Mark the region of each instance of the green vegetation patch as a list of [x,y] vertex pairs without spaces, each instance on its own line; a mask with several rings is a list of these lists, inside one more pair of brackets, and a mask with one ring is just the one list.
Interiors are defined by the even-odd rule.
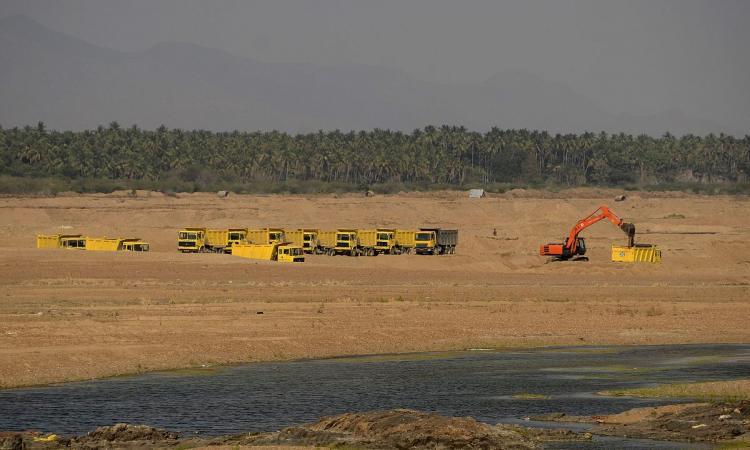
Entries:
[[651,387],[606,391],[600,392],[600,395],[617,396],[626,396],[656,398],[686,398],[702,400],[728,402],[742,400],[746,400],[750,399],[750,379],[741,379],[737,380],[708,382],[668,384]]
[[120,126],[116,121],[91,131],[50,131],[41,121],[35,126],[0,128],[0,194],[75,192],[108,192],[125,189],[155,190],[167,193],[226,190],[238,193],[308,193],[370,191],[384,194],[411,191],[481,188],[497,194],[519,187],[545,188],[551,191],[578,186],[617,186],[628,190],[687,191],[704,194],[750,194],[750,136],[715,135],[678,137],[668,134],[658,137],[609,133],[551,134],[545,131],[494,129],[481,133],[458,126],[428,126],[408,133],[379,129],[344,133],[338,130],[301,134],[238,131],[224,132],[172,129],[162,126],[154,130]]
[[520,393],[512,395],[512,398],[522,400],[543,400],[551,398],[550,396],[542,394],[528,393]]

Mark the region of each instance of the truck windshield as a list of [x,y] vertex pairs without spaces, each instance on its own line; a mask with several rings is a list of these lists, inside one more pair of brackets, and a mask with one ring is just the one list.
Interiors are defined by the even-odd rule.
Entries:
[[304,234],[303,237],[304,241],[311,241],[312,239],[312,235],[308,234]]
[[292,248],[291,251],[292,255],[296,256],[300,256],[303,253],[301,248]]
[[239,240],[243,239],[243,235],[240,233],[230,233],[229,236],[229,240]]
[[273,232],[275,233],[269,233],[269,240],[274,241],[280,241],[281,239],[281,233]]
[[350,239],[350,235],[348,234],[341,234],[337,235],[337,240],[342,241],[349,241]]
[[380,240],[386,240],[390,239],[391,235],[390,237],[389,233],[380,233],[377,235],[377,239]]
[[422,241],[427,241],[432,239],[432,233],[416,233],[415,238],[415,240]]
[[197,235],[196,233],[180,232],[179,235],[179,239],[188,239],[193,240],[197,239]]

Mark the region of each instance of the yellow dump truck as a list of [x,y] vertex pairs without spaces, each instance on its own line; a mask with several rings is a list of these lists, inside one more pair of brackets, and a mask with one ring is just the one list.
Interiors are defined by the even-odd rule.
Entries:
[[137,238],[108,238],[84,237],[80,235],[37,235],[37,248],[57,248],[76,249],[92,251],[135,251],[140,252],[145,251],[149,251],[149,244]]
[[447,254],[454,254],[458,239],[458,230],[451,230],[436,228],[421,228],[415,234],[415,251],[419,254],[430,254],[434,255]]
[[85,249],[89,251],[125,251],[144,252],[149,251],[149,244],[137,238],[96,238],[86,237]]
[[260,244],[243,243],[234,245],[231,248],[232,255],[250,259],[265,260],[270,260],[282,262],[304,262],[305,259],[302,247],[294,244],[286,243]]
[[335,231],[321,231],[318,235],[318,241],[322,252],[331,256],[340,255],[359,256],[365,254],[365,250],[360,244],[356,229],[340,229]]
[[395,234],[395,230],[385,229],[368,229],[364,230],[360,229],[357,234],[362,251],[365,256],[374,256],[380,254],[400,254],[401,252],[397,245]]
[[395,230],[396,245],[399,249],[401,253],[411,253],[416,245],[415,239],[416,231],[412,230]]
[[198,227],[189,227],[178,231],[178,250],[183,253],[191,253],[206,252],[206,229]]
[[58,248],[77,249],[85,250],[86,246],[86,238],[80,235],[66,235],[56,234],[54,235],[37,235],[37,248],[44,249]]
[[205,246],[206,250],[218,253],[231,253],[231,246],[245,242],[248,231],[246,228],[230,228],[228,229],[210,229],[206,230]]
[[284,237],[284,230],[279,228],[265,228],[261,229],[247,230],[246,239],[248,242],[256,244],[269,244],[280,243],[285,240]]

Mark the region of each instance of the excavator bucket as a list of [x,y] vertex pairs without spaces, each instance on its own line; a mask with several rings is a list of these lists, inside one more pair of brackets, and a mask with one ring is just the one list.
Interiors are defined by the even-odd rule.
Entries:
[[635,231],[636,233],[635,225],[631,223],[624,222],[619,226],[623,232],[627,234],[628,238],[628,247],[633,247],[635,244]]

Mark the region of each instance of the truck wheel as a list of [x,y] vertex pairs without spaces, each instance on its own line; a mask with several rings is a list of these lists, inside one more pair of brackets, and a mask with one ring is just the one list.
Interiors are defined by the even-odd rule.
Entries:
[[331,249],[330,248],[327,252],[328,256],[335,256],[335,250]]
[[441,247],[438,246],[434,248],[433,253],[435,255],[440,255],[442,253],[441,249],[442,251]]

